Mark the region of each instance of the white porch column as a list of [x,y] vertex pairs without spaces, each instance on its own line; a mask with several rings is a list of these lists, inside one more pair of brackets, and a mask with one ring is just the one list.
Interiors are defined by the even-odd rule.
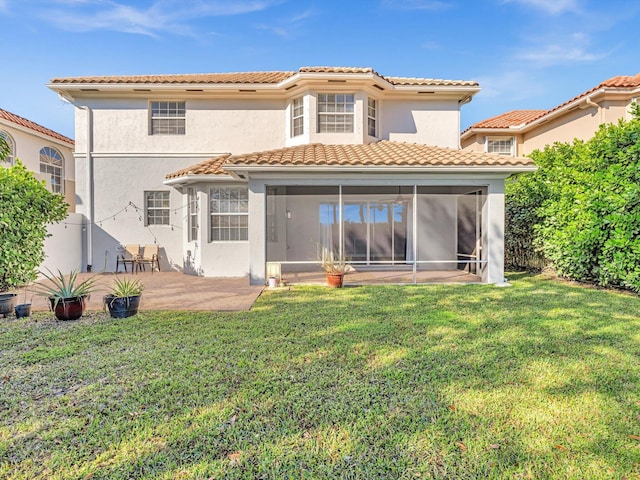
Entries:
[[263,180],[249,180],[249,219],[248,232],[249,246],[249,263],[250,285],[264,285],[266,281],[266,239],[265,235],[266,229],[266,187]]
[[487,261],[486,270],[484,276],[484,280],[488,283],[500,285],[504,285],[504,224],[505,212],[504,189],[504,180],[493,180],[489,183],[486,207],[485,238],[484,247],[485,251],[483,256]]

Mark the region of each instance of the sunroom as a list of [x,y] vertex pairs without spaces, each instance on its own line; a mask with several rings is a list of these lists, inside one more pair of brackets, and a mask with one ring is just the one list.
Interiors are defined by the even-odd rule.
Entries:
[[[504,279],[504,180],[510,175],[535,169],[530,159],[468,152],[416,144],[385,141],[368,145],[334,145],[312,144],[252,154],[219,157],[169,175],[166,182],[195,197],[199,209],[197,242],[185,237],[185,269],[207,276],[232,276],[249,275],[252,284],[264,284],[270,275],[282,276],[289,282],[322,282],[321,264],[328,254],[343,257],[356,269],[346,283],[406,283],[467,282],[502,283]],[[193,222],[184,229],[193,232]]]

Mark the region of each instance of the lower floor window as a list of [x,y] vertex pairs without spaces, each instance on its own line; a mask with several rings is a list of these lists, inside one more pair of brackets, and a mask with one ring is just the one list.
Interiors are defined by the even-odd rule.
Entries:
[[211,224],[210,241],[244,241],[248,240],[248,187],[244,186],[217,186],[210,189],[210,210]]
[[170,214],[169,191],[147,191],[145,194],[145,221],[146,225],[170,225]]

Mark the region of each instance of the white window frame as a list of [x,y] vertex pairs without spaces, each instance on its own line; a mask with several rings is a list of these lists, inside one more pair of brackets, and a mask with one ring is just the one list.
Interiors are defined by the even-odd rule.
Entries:
[[291,101],[291,138],[305,134],[304,133],[304,96],[299,97],[295,98]]
[[[209,192],[209,205],[208,209],[209,219],[209,243],[218,242],[229,243],[244,242],[248,241],[248,185],[243,184],[241,185],[218,185],[210,187]],[[232,191],[236,191],[236,196],[232,195]],[[232,234],[235,230],[236,234]],[[237,238],[230,238],[233,236]]]
[[[485,153],[490,153],[507,156],[515,156],[516,137],[510,136],[487,136],[485,139]],[[502,144],[510,141],[510,146],[509,151],[496,149],[500,151],[495,151],[495,149],[490,148],[490,144]]]
[[377,138],[377,121],[378,105],[378,101],[368,96],[367,107],[367,131],[369,136]]
[[64,158],[61,152],[56,148],[49,146],[45,146],[39,150],[39,159],[40,173],[46,175],[50,175],[50,183],[52,193],[64,194]]
[[187,220],[188,240],[189,242],[198,240],[198,209],[197,192],[194,187],[188,187],[187,192]]
[[[167,190],[150,190],[148,191],[144,191],[145,219],[145,226],[170,226],[170,192]],[[162,203],[166,200],[166,207],[164,204],[160,206],[155,204],[159,199]],[[150,205],[151,201],[155,202],[154,205]],[[156,215],[157,211],[161,213],[160,215]],[[149,198],[151,194],[155,198]],[[155,197],[161,196],[161,198],[156,198]],[[153,211],[154,215],[150,215]],[[157,221],[158,217],[161,221]]]
[[8,145],[9,149],[9,154],[4,158],[0,160],[0,165],[9,167],[14,165],[15,161],[15,142],[12,136],[6,131],[0,130],[0,137],[4,139]]
[[171,101],[149,101],[149,135],[186,135],[186,101],[175,100]]
[[354,133],[355,129],[355,93],[317,93],[317,133]]

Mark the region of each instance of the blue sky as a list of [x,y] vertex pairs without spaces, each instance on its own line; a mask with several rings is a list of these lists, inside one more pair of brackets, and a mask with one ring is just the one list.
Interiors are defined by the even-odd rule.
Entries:
[[279,70],[296,70],[302,66],[349,66],[372,67],[382,75],[477,80],[483,89],[462,111],[462,128],[479,120],[513,109],[548,109],[614,76],[640,73],[640,3],[636,0],[325,0],[138,0],[0,0],[0,42],[3,60],[0,71],[1,107],[73,138],[73,110],[45,86],[51,78],[64,76],[189,73]]

